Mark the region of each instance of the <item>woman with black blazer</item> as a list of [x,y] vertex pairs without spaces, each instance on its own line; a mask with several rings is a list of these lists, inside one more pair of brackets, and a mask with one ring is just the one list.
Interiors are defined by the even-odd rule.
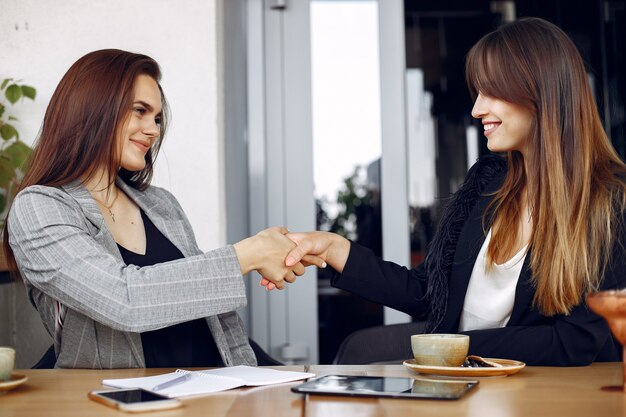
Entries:
[[[484,356],[517,359],[532,365],[585,365],[598,360],[619,361],[621,348],[614,340],[605,321],[586,308],[586,292],[626,287],[626,261],[623,211],[626,207],[625,167],[604,132],[580,54],[565,32],[543,19],[527,18],[504,25],[481,39],[468,53],[466,65],[467,82],[475,103],[471,114],[482,122],[489,150],[497,154],[481,158],[469,171],[463,185],[448,204],[424,264],[412,270],[378,258],[369,250],[338,235],[322,232],[288,234],[298,245],[285,260],[291,266],[306,254],[317,254],[337,271],[333,285],[428,321],[429,332],[470,334],[470,353]],[[274,284],[262,281],[270,289]]]

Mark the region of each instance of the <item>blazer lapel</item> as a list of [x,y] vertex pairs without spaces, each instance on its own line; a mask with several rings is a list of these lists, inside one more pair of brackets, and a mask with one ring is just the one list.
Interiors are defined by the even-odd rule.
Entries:
[[446,312],[444,318],[440,327],[442,332],[456,332],[458,329],[458,324],[471,274],[477,257],[481,247],[486,237],[482,229],[482,220],[484,212],[491,198],[481,197],[479,201],[471,211],[458,239],[457,245],[448,283],[448,299]]
[[99,233],[103,233],[103,239],[100,240],[105,246],[109,253],[117,255],[121,258],[117,245],[112,235],[106,226],[105,221],[97,204],[88,190],[80,181],[76,180],[66,185],[60,187],[79,203],[82,209],[86,219],[95,227],[97,231],[94,236]]
[[[453,264],[451,268],[448,284],[448,299],[446,312],[439,328],[441,332],[457,332],[466,294],[472,271],[478,255],[486,237],[486,233],[483,229],[483,215],[493,198],[493,194],[501,185],[504,178],[504,172],[489,183],[481,193],[477,202],[469,214],[458,239]],[[486,218],[488,222],[492,213],[488,212]]]
[[535,292],[531,282],[531,272],[529,263],[531,251],[529,251],[526,256],[516,287],[515,299],[513,308],[510,319],[507,323],[507,326],[517,325],[521,319],[524,313],[530,310],[530,305]]
[[80,181],[76,180],[66,185],[60,187],[79,203],[87,219],[100,230],[104,227],[104,219],[96,203],[91,194]]

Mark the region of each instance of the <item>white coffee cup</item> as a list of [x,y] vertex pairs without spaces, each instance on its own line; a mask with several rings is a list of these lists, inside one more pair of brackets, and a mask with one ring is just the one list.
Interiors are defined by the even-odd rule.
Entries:
[[8,347],[0,347],[0,381],[7,381],[11,379],[12,372],[14,367],[15,357],[15,349]]
[[420,365],[437,366],[449,366],[456,367],[461,365],[464,361],[468,353],[469,345],[469,336],[458,334],[421,334],[411,336],[411,341],[412,349],[416,363]]

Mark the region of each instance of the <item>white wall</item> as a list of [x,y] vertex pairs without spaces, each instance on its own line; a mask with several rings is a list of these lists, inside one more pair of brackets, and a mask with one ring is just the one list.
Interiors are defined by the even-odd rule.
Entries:
[[38,89],[35,103],[23,102],[13,112],[19,117],[18,128],[24,141],[31,144],[38,131],[48,102],[59,80],[72,63],[87,52],[105,48],[118,48],[146,54],[159,61],[163,72],[162,84],[171,108],[172,117],[168,133],[157,162],[154,184],[165,187],[176,195],[190,219],[201,248],[207,250],[225,244],[222,161],[220,140],[222,127],[218,111],[220,95],[219,70],[220,53],[218,31],[221,11],[218,0],[54,0],[2,0],[0,19],[0,79],[8,77],[18,78]]

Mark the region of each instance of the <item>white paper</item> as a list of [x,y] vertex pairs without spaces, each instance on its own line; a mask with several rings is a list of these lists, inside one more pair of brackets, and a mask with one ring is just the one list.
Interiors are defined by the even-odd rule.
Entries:
[[[311,373],[284,371],[246,366],[236,366],[210,370],[195,371],[179,370],[171,373],[147,377],[116,379],[107,379],[102,381],[102,385],[118,388],[141,388],[170,397],[178,397],[212,393],[231,389],[243,386],[257,386],[283,383],[305,379],[315,376]],[[155,386],[179,377],[186,373],[192,373],[192,377],[184,382],[156,391],[152,390]]]
[[241,365],[240,366],[226,367],[212,370],[202,371],[202,373],[240,379],[244,381],[246,386],[257,386],[275,384],[289,382],[313,377],[315,375],[310,373],[287,371],[282,371],[265,368],[260,368]]

